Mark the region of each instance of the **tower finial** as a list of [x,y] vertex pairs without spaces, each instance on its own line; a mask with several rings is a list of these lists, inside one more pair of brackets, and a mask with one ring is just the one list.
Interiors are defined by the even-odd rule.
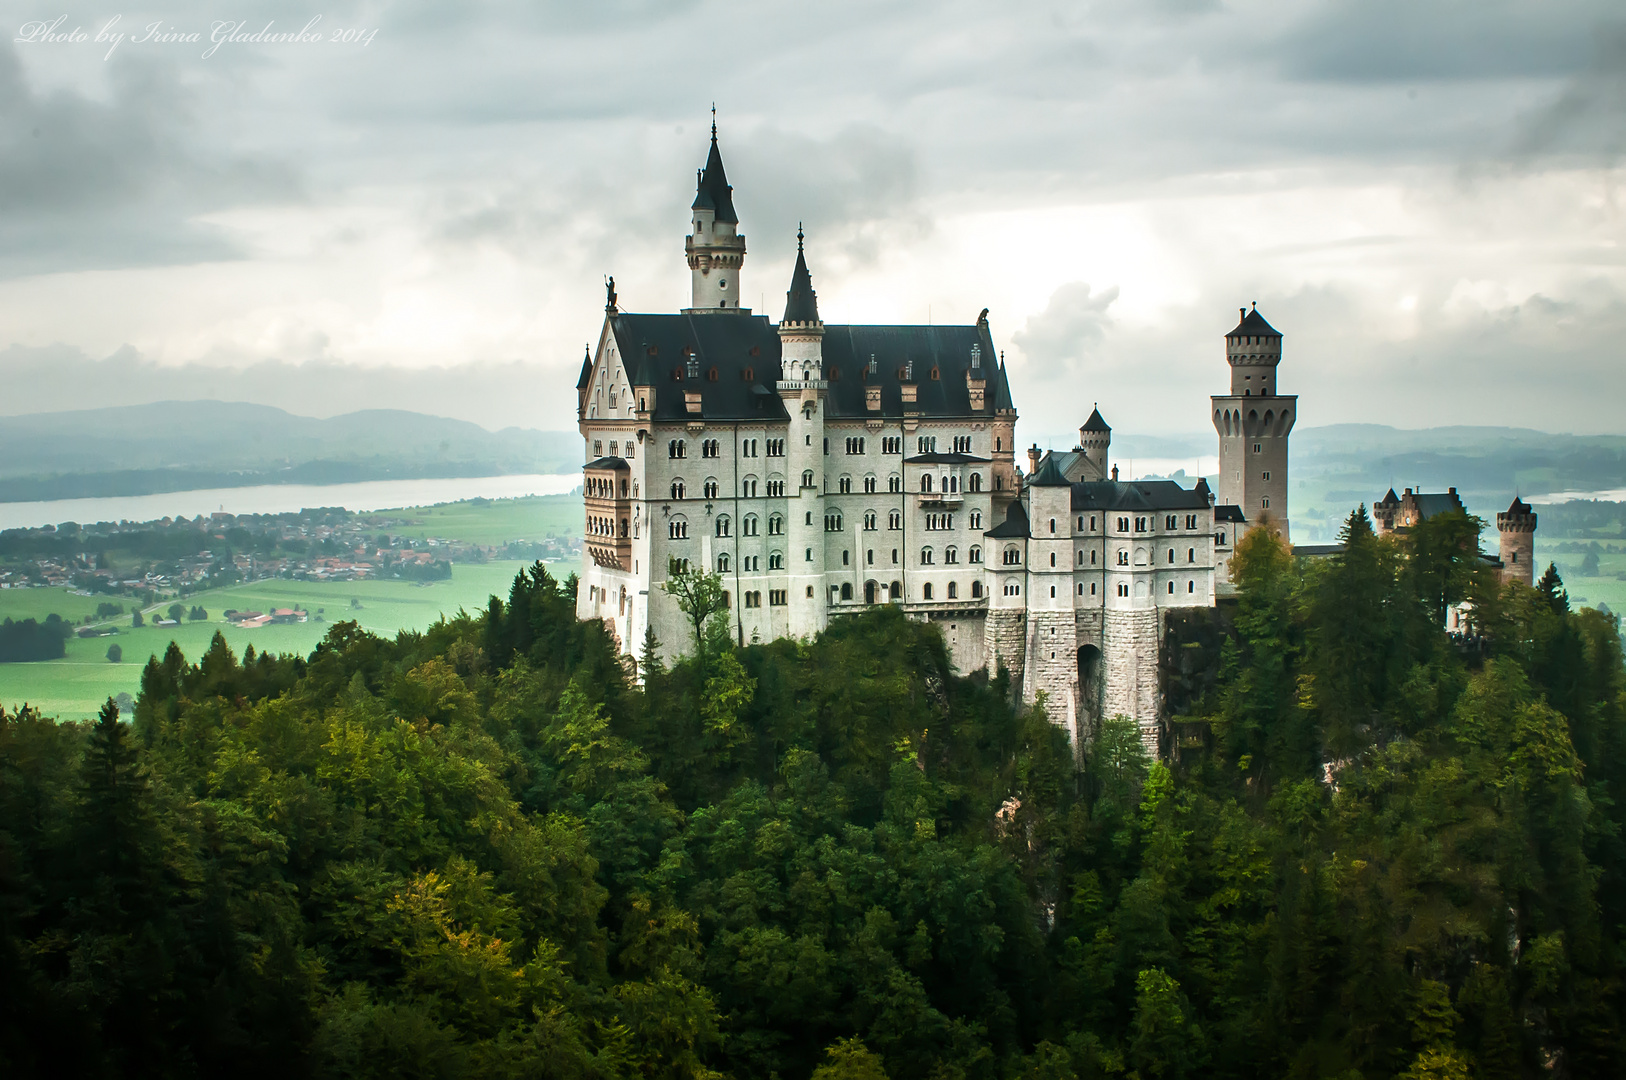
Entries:
[[798,226],[797,238],[798,242],[798,253],[802,252],[803,250],[804,235],[802,222],[799,221]]
[[714,101],[711,107],[712,120],[711,129],[711,139],[715,144],[717,137],[717,130],[716,117],[717,111]]

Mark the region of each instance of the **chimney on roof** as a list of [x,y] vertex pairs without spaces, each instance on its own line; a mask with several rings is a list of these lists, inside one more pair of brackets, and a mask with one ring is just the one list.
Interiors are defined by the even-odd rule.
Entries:
[[1111,478],[1113,482],[1117,482],[1119,479],[1119,468],[1115,463],[1111,469]]
[[1040,449],[1035,442],[1030,448],[1027,453],[1029,461],[1029,474],[1031,475],[1037,472],[1041,455]]

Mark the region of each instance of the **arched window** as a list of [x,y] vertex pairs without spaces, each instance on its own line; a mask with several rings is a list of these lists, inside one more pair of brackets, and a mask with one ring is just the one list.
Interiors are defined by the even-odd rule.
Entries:
[[922,585],[922,600],[929,601],[933,599],[933,587],[931,583],[927,582]]
[[889,529],[894,530],[902,529],[901,512],[896,510],[889,511]]
[[877,514],[872,510],[865,512],[863,519],[864,524],[863,526],[866,531],[875,531],[877,527]]
[[843,601],[851,601],[853,598],[853,588],[851,583],[842,583],[840,591],[840,596]]
[[944,564],[958,564],[958,552],[955,546],[950,545],[945,548],[944,553]]
[[768,535],[781,535],[783,532],[783,518],[777,514],[773,514],[768,520]]
[[675,479],[672,483],[670,488],[672,500],[681,500],[684,498],[685,486],[683,479]]
[[769,554],[769,570],[782,570],[784,565],[783,554],[776,551]]
[[717,572],[725,574],[730,571],[730,558],[729,553],[720,553],[717,557]]
[[889,597],[892,601],[901,599],[902,591],[901,581],[893,581],[889,587]]
[[715,534],[718,537],[729,537],[731,534],[731,523],[729,517],[722,515],[716,519]]
[[974,599],[980,599],[982,596],[982,586],[980,581],[973,581],[971,587],[971,597]]
[[707,478],[703,484],[703,495],[706,500],[717,500],[719,487],[716,478]]
[[947,598],[951,600],[957,599],[957,582],[949,582],[947,586]]
[[924,493],[929,493],[933,491],[933,477],[930,473],[922,474],[920,490]]
[[928,565],[932,564],[934,560],[932,548],[928,546],[921,549],[920,558],[921,565]]
[[1003,561],[1004,565],[1019,565],[1021,562],[1021,554],[1020,549],[1013,545],[1006,548],[1003,554]]
[[972,472],[968,478],[968,488],[971,493],[979,493],[982,489],[982,481],[980,473]]
[[757,535],[758,527],[758,518],[753,514],[748,514],[742,520],[742,535],[747,536],[753,536]]
[[688,534],[687,531],[687,521],[680,517],[669,519],[669,539],[686,539]]
[[811,488],[815,486],[814,479],[814,472],[811,470],[805,470],[802,475],[801,487],[806,488]]
[[902,493],[902,477],[896,474],[888,476],[888,493]]
[[982,550],[980,545],[973,545],[969,548],[968,555],[968,561],[973,564],[980,564],[982,561]]

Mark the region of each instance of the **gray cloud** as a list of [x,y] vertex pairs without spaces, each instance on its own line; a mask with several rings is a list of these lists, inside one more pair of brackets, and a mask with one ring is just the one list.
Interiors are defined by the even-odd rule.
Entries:
[[1029,378],[1042,382],[1076,378],[1097,372],[1090,370],[1100,358],[1101,345],[1110,322],[1107,311],[1120,295],[1116,285],[1095,291],[1089,283],[1073,282],[1061,286],[1053,293],[1044,311],[1029,318],[1023,328],[1012,335],[1012,342],[1022,351],[1024,362],[1022,369]]
[[245,253],[221,231],[197,221],[200,214],[239,203],[294,197],[298,188],[291,169],[277,162],[246,154],[217,151],[207,146],[193,97],[169,68],[149,57],[117,57],[106,66],[111,101],[101,102],[66,88],[43,93],[28,86],[15,45],[0,46],[0,273],[7,276],[78,269],[209,261],[241,257]]

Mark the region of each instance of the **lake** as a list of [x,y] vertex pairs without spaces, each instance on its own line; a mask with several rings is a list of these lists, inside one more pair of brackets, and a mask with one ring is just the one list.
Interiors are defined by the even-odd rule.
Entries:
[[55,525],[70,521],[84,524],[106,521],[149,521],[167,517],[207,515],[219,511],[238,515],[287,513],[313,507],[340,507],[359,512],[432,505],[480,497],[498,499],[569,493],[582,483],[578,474],[553,475],[531,474],[487,477],[373,481],[328,485],[270,485],[196,490],[136,496],[0,503],[0,530]]

